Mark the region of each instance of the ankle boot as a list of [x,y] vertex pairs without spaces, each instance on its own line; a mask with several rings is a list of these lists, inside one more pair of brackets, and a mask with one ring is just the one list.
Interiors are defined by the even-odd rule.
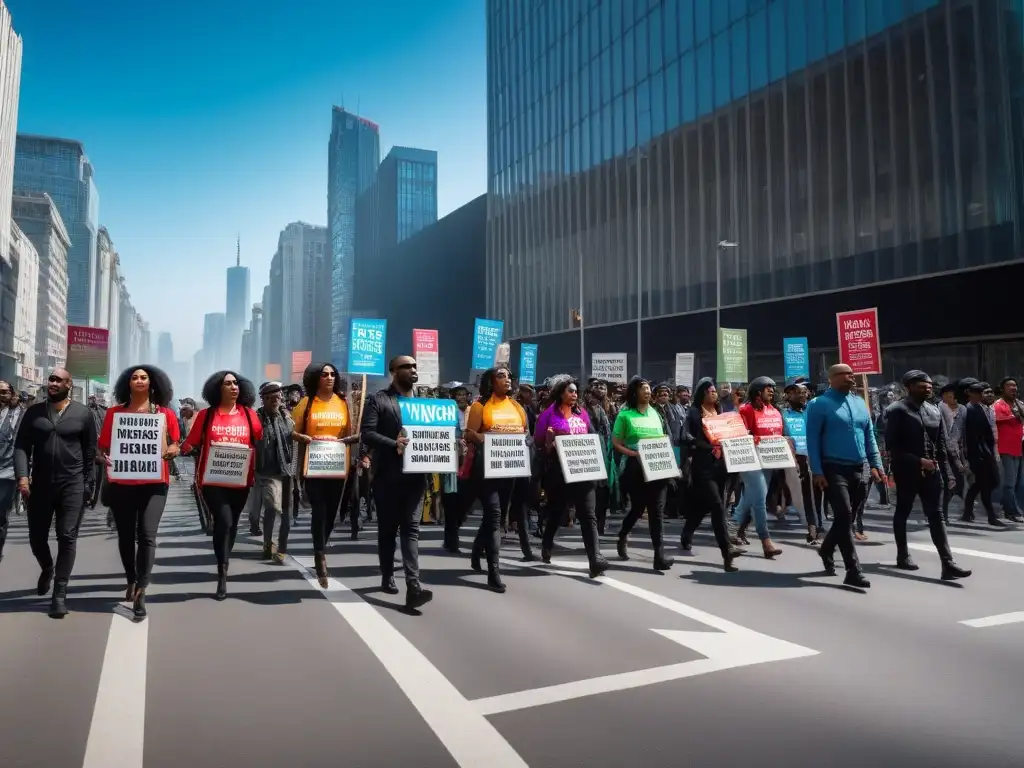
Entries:
[[862,573],[856,570],[851,570],[847,572],[843,582],[844,585],[862,589],[866,589],[870,587],[870,581],[864,577]]
[[37,582],[37,596],[44,596],[49,593],[52,586],[53,578],[53,568],[51,567],[42,571]]
[[941,580],[948,581],[970,577],[973,571],[961,568],[954,561],[950,560],[942,563]]
[[68,611],[66,604],[67,582],[63,580],[58,580],[55,584],[49,611],[50,618],[62,619],[67,615]]
[[400,590],[397,586],[394,578],[390,575],[386,576],[382,576],[381,583],[381,590],[387,594],[398,594]]
[[217,570],[218,577],[215,595],[215,599],[219,601],[225,600],[227,596],[227,565],[218,565]]
[[319,552],[314,554],[315,570],[319,585],[323,589],[328,589],[328,573],[326,563],[326,558],[325,553]]
[[147,613],[145,601],[145,588],[140,588],[134,593],[133,610],[133,615],[135,620],[139,621],[143,620],[147,617]]
[[896,567],[901,570],[911,571],[915,571],[919,570],[919,567],[912,558],[908,552],[901,553],[898,553]]
[[523,556],[523,560],[526,562],[530,562],[535,559],[532,550],[532,546],[528,540],[524,540],[521,544],[521,548]]
[[762,541],[763,554],[766,559],[774,559],[775,556],[782,554],[782,551],[775,547],[770,538]]
[[627,543],[627,537],[620,535],[617,541],[617,554],[620,560],[627,561],[630,559],[628,554]]
[[541,558],[542,562],[546,564],[550,564],[551,560],[552,551],[550,547],[544,546],[542,544],[541,554]]
[[739,550],[730,548],[723,556],[723,567],[724,571],[730,573],[739,571],[738,567],[734,565],[733,561],[739,554]]
[[497,563],[493,563],[488,565],[488,572],[487,585],[490,590],[499,593],[505,593],[506,587],[500,576],[499,567]]
[[483,573],[484,571],[481,562],[483,551],[474,543],[471,553],[471,569],[477,573]]
[[674,559],[670,557],[665,556],[662,543],[655,546],[655,551],[653,565],[654,570],[661,571],[665,571],[670,569],[674,563]]
[[132,602],[136,593],[135,582],[129,582],[126,591],[124,601],[127,602]]
[[418,581],[411,581],[407,583],[406,604],[406,608],[412,610],[418,609],[432,600],[433,594],[431,590],[424,589]]

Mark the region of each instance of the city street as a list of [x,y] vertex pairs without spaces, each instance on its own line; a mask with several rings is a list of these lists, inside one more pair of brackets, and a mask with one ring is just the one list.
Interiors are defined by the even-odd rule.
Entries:
[[[739,559],[740,573],[723,574],[706,522],[689,557],[679,556],[677,522],[668,526],[676,567],[662,575],[652,572],[646,528],[633,533],[631,562],[614,563],[614,538],[602,542],[613,567],[597,584],[585,578],[580,537],[568,528],[552,565],[523,564],[511,539],[505,549],[506,595],[490,593],[465,559],[440,554],[440,528],[426,526],[421,547],[423,578],[436,597],[418,616],[404,612],[403,597],[380,593],[373,524],[354,543],[340,530],[329,556],[331,588],[321,592],[313,575],[307,513],[301,518],[286,567],[261,563],[258,544],[242,531],[236,546],[226,603],[214,602],[215,568],[209,539],[201,533],[186,483],[171,483],[146,622],[134,624],[117,602],[125,590],[114,538],[100,510],[86,514],[65,620],[47,618],[47,600],[34,596],[37,567],[27,545],[24,517],[15,517],[0,573],[0,763],[6,768],[273,768],[334,765],[486,768],[659,765],[731,766],[740,761],[785,766],[1020,766],[1024,740],[1019,724],[1024,648],[1024,530],[993,531],[982,525],[951,527],[951,541],[961,565],[975,571],[964,583],[944,583],[920,514],[911,519],[918,573],[894,571],[895,551],[883,512],[868,513],[870,541],[858,547],[873,587],[867,594],[842,588],[841,577],[823,577],[819,559],[796,526],[772,536],[785,553],[773,562],[749,554]],[[463,530],[464,547],[470,546],[475,518]]]

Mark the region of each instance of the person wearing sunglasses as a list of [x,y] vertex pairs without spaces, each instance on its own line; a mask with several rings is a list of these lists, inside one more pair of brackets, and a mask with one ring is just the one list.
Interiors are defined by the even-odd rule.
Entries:
[[[294,408],[291,416],[296,426],[291,436],[300,444],[298,466],[304,478],[305,489],[311,506],[311,531],[314,548],[315,571],[321,588],[327,589],[326,545],[334,528],[339,509],[348,509],[354,483],[348,483],[349,451],[345,449],[343,463],[328,475],[310,475],[308,466],[309,446],[315,441],[341,441],[347,444],[358,443],[358,433],[354,433],[344,386],[336,367],[327,363],[313,363],[306,367],[303,376],[304,396]],[[352,539],[358,538],[357,519],[352,527]]]
[[[29,406],[22,419],[15,441],[14,462],[19,491],[27,503],[30,547],[42,570],[37,585],[37,595],[44,596],[53,588],[49,616],[62,619],[67,613],[66,601],[67,587],[75,561],[79,525],[84,511],[85,500],[92,491],[93,470],[97,441],[95,422],[86,406],[71,400],[72,376],[66,369],[56,369],[48,376],[46,401]],[[57,558],[55,566],[48,542],[51,521],[55,521],[58,544]]]

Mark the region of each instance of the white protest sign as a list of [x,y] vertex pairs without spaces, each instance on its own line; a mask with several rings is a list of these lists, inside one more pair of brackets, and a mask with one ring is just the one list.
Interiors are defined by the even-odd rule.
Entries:
[[247,485],[252,449],[248,446],[243,444],[214,442],[209,445],[202,482],[203,485],[217,486],[233,488],[243,488]]
[[308,478],[344,478],[347,472],[348,464],[348,446],[339,440],[314,439],[311,443],[306,446],[304,476]]
[[762,469],[783,469],[797,466],[790,447],[789,440],[781,435],[772,437],[762,437],[757,447],[760,462]]
[[675,382],[677,387],[684,386],[692,390],[693,386],[695,359],[694,353],[677,353],[675,361]]
[[130,413],[118,412],[113,415],[108,470],[108,479],[114,482],[127,480],[134,481],[164,482],[164,466],[163,462],[165,418],[162,413]]
[[531,475],[530,459],[525,434],[493,433],[489,432],[484,434],[484,479],[497,479],[527,477]]
[[671,440],[668,436],[640,439],[637,447],[644,476],[646,482],[671,479],[679,477],[681,472],[676,460]]
[[726,464],[727,472],[732,473],[760,470],[761,466],[752,436],[723,439],[721,445]]
[[608,476],[600,438],[598,434],[582,434],[580,435],[559,435],[555,437],[555,444],[564,480],[566,484],[581,482],[607,480]]
[[455,427],[435,426],[407,426],[402,429],[409,441],[403,452],[403,473],[452,473],[458,471],[458,463]]
[[626,384],[628,380],[627,371],[627,353],[592,353],[592,378],[620,384]]

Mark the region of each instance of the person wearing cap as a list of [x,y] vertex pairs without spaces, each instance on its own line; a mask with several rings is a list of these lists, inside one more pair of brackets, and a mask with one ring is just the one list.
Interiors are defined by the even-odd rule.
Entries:
[[792,441],[797,467],[786,470],[790,491],[795,503],[798,497],[802,502],[802,508],[807,528],[807,543],[816,547],[819,542],[819,533],[823,526],[821,511],[815,507],[811,481],[811,475],[807,459],[806,409],[809,394],[806,377],[799,377],[792,380],[785,386],[784,395],[789,407],[782,412],[785,428],[784,434]]
[[932,395],[933,382],[923,370],[911,370],[903,376],[902,383],[908,395],[887,407],[885,440],[889,450],[897,497],[893,525],[897,549],[897,568],[910,571],[919,570],[909,552],[906,526],[916,498],[920,497],[932,540],[941,560],[941,579],[947,581],[971,576],[971,572],[955,565],[940,510],[942,476],[952,479],[952,471],[948,464],[947,432],[937,407],[928,402]]
[[871,479],[881,481],[882,464],[876,441],[871,413],[862,398],[854,394],[855,376],[849,365],[837,364],[828,369],[829,388],[808,404],[807,411],[807,435],[808,461],[815,485],[826,492],[835,518],[819,550],[826,574],[835,575],[834,553],[838,547],[846,568],[845,585],[860,588],[868,588],[871,584],[863,575],[855,547],[852,528],[854,511],[864,502],[869,481],[864,476],[865,460],[869,466]]
[[[769,480],[774,471],[757,469],[741,473],[744,491],[734,514],[735,521],[739,527],[737,537],[743,545],[747,543],[744,532],[752,516],[765,558],[771,559],[782,553],[771,541],[767,523],[767,497]],[[759,377],[751,381],[747,390],[749,399],[739,409],[739,414],[756,444],[763,437],[783,436],[784,425],[781,413],[774,407],[775,383],[770,377]]]
[[[271,381],[262,384],[259,390],[262,404],[257,413],[263,427],[262,436],[256,443],[255,483],[250,492],[250,504],[254,505],[257,511],[262,508],[263,559],[278,565],[283,565],[287,553],[291,519],[294,441],[290,438],[295,426],[289,413],[284,407],[284,388],[280,382]],[[276,545],[274,539],[275,519],[279,529]]]
[[962,444],[969,473],[970,487],[965,497],[963,521],[974,522],[973,509],[975,498],[979,496],[988,516],[988,524],[994,527],[1004,527],[995,514],[991,495],[999,486],[999,462],[996,438],[993,425],[994,419],[984,401],[985,393],[993,391],[988,383],[973,380],[966,388],[967,402],[962,428]]

